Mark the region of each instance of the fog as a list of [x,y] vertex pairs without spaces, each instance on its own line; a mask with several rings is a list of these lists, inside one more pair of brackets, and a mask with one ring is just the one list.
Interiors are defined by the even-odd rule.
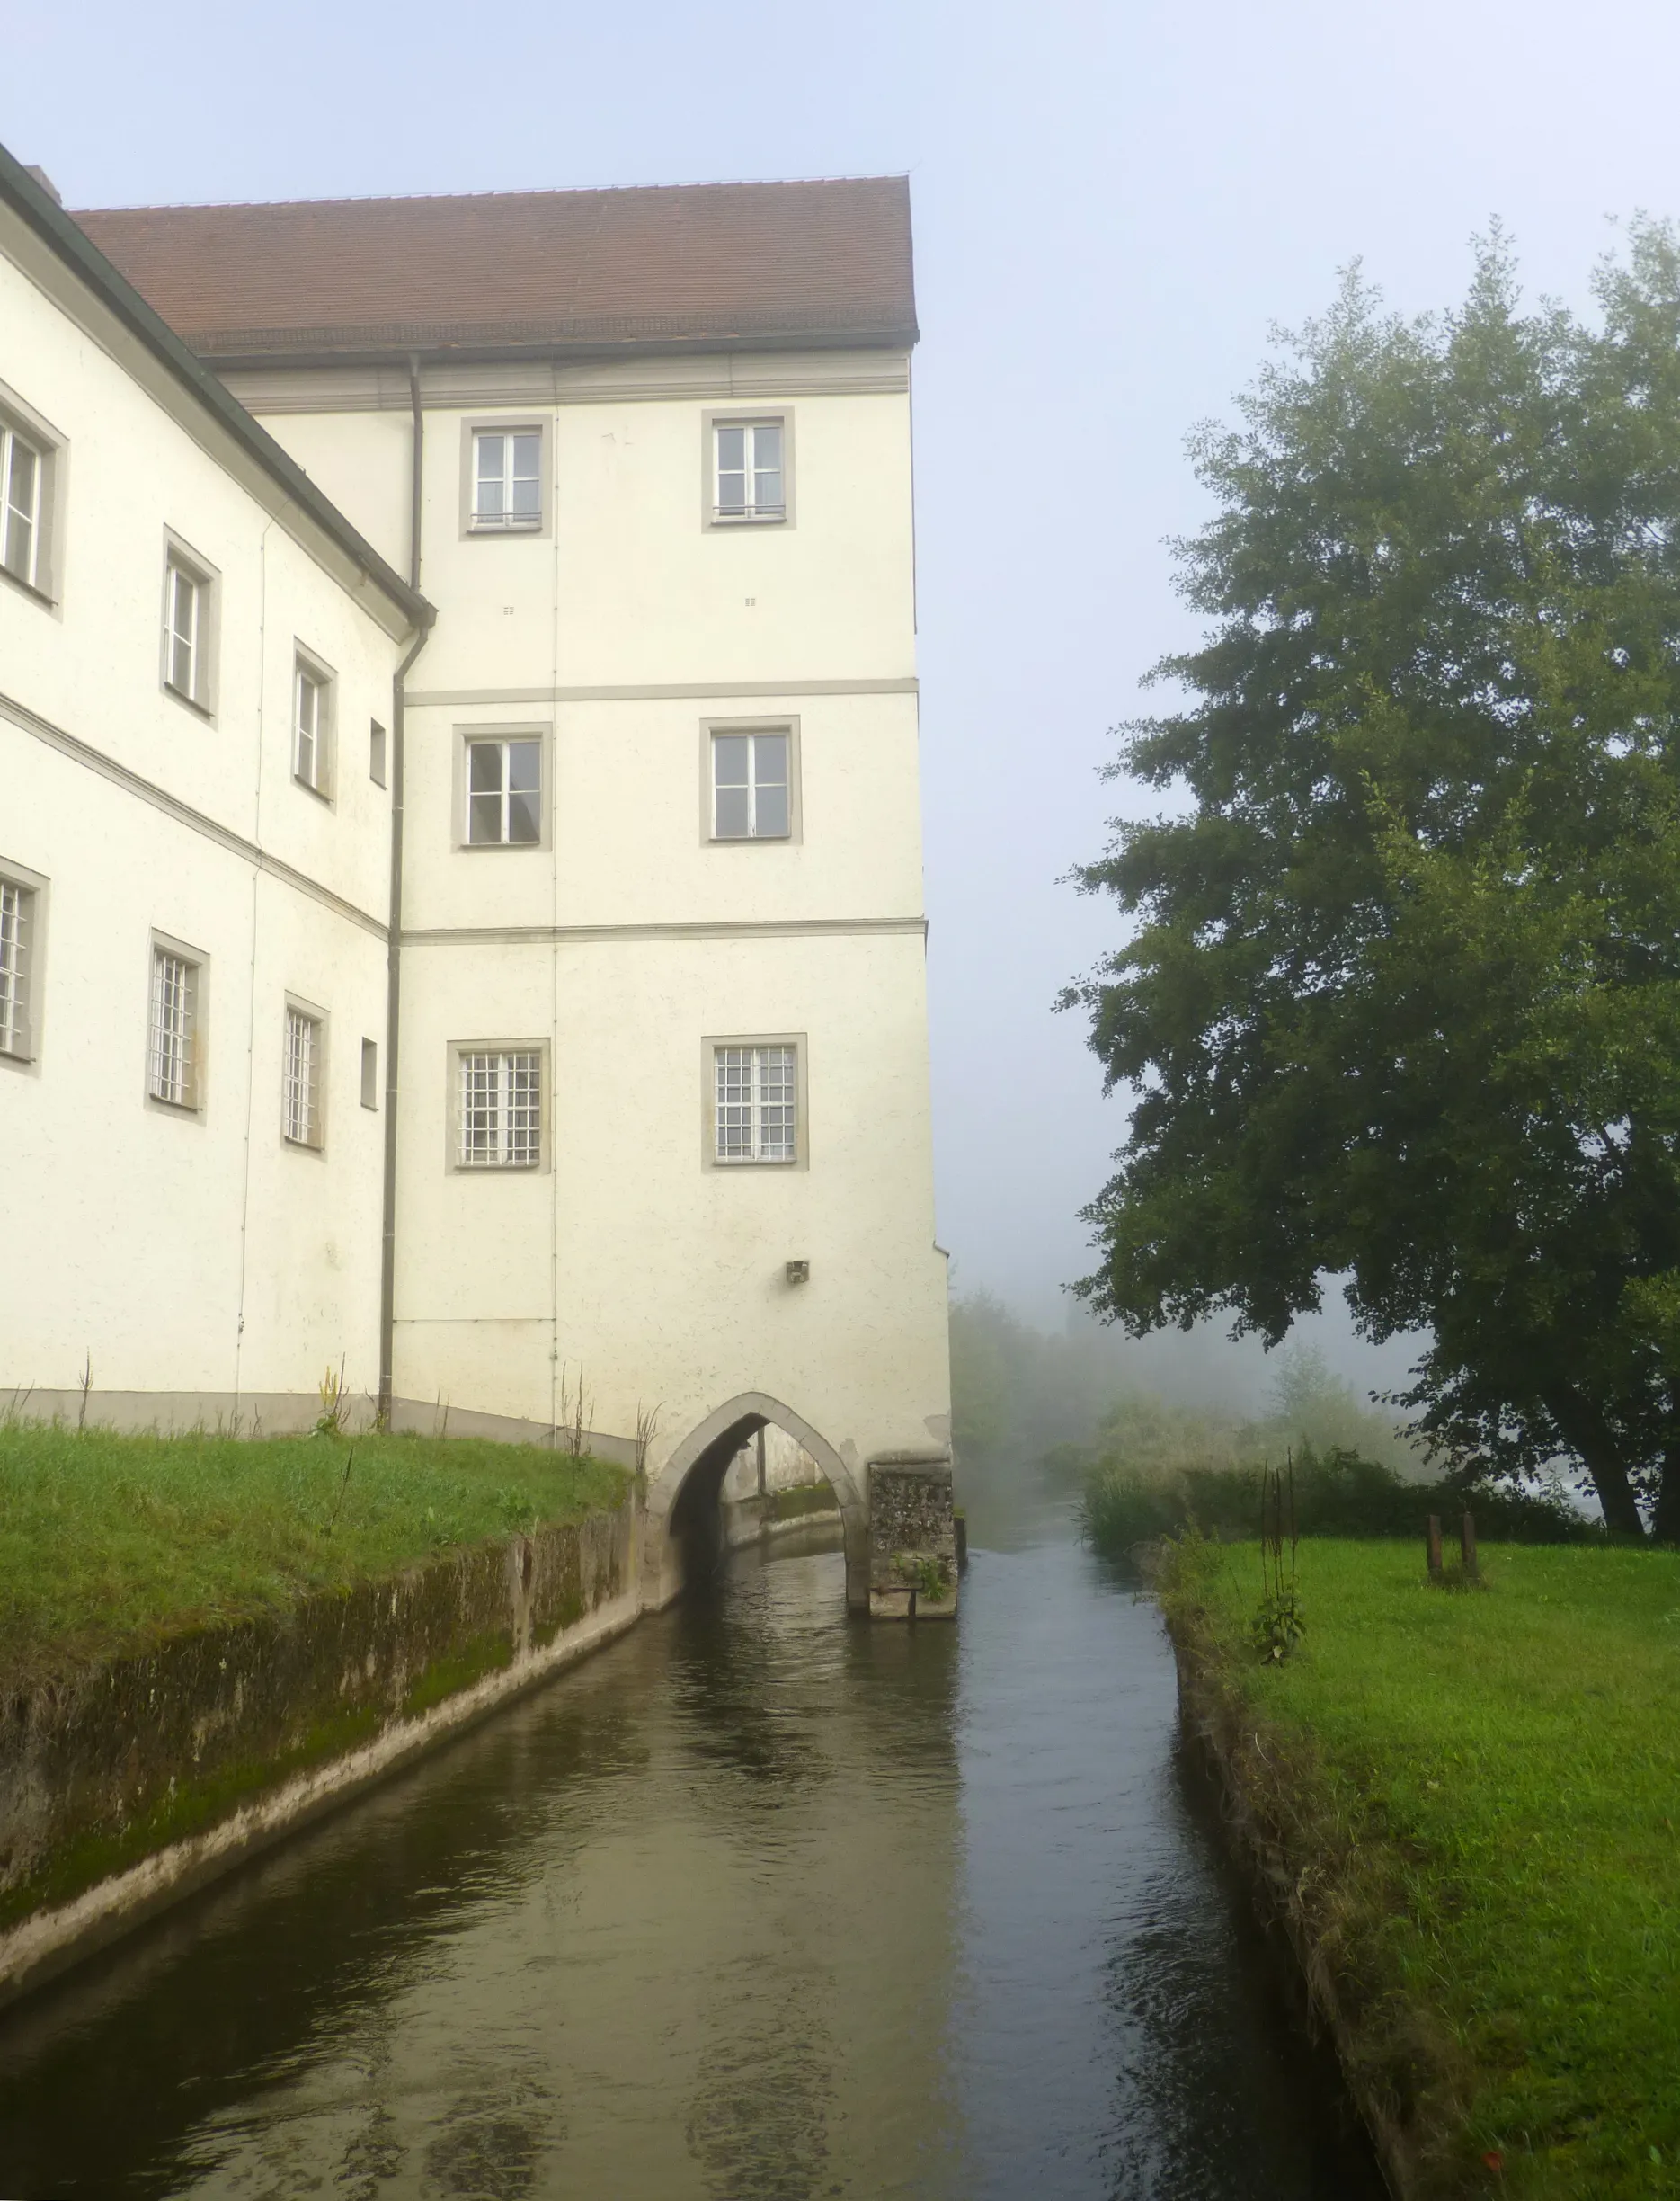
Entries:
[[[1140,710],[1139,675],[1191,634],[1163,544],[1202,516],[1182,443],[1195,420],[1222,413],[1264,357],[1269,327],[1319,311],[1353,257],[1407,311],[1452,304],[1468,279],[1470,237],[1498,214],[1512,227],[1530,287],[1580,302],[1615,215],[1680,211],[1670,88],[1680,76],[1680,12],[1660,0],[1369,0],[1150,1],[854,0],[846,9],[742,0],[723,17],[660,0],[605,10],[508,0],[491,17],[439,5],[224,7],[188,36],[117,0],[12,13],[0,137],[78,205],[420,192],[908,170],[913,183],[922,343],[915,365],[920,640],[939,1230],[963,1290],[989,1290],[1044,1328],[1065,1320],[1064,1286],[1090,1264],[1079,1208],[1098,1191],[1124,1129],[1124,1097],[1105,1098],[1078,1019],[1052,1013],[1056,990],[1118,940],[1116,914],[1057,883],[1138,795],[1097,782],[1111,726]],[[1362,1386],[1393,1382],[1410,1356],[1362,1346],[1338,1308],[1304,1329]],[[1199,1359],[1197,1381],[1260,1387],[1253,1346]],[[1167,1340],[1156,1364],[1179,1369],[1185,1341]]]

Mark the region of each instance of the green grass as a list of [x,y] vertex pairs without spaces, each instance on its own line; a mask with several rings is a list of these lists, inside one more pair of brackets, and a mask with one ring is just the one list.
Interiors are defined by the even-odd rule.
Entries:
[[1163,1573],[1163,1600],[1178,1632],[1202,1626],[1220,1652],[1221,1683],[1239,1702],[1226,1732],[1245,1750],[1244,1728],[1288,1794],[1273,1799],[1272,1822],[1331,1859],[1319,1920],[1333,1921],[1376,2009],[1435,2058],[1457,2110],[1421,2191],[1589,2197],[1680,2196],[1680,1553],[1604,1546],[1507,1546],[1483,1556],[1484,1591],[1430,1588],[1418,1550],[1386,1542],[1303,1543],[1299,1582],[1307,1632],[1302,1648],[1283,1666],[1261,1667],[1247,1635],[1261,1591],[1258,1546],[1234,1546]]
[[0,1680],[14,1685],[145,1646],[181,1630],[279,1610],[310,1593],[403,1570],[448,1548],[618,1505],[629,1484],[625,1471],[600,1461],[474,1439],[387,1436],[282,1438],[247,1441],[208,1435],[157,1438],[14,1421],[0,1424]]

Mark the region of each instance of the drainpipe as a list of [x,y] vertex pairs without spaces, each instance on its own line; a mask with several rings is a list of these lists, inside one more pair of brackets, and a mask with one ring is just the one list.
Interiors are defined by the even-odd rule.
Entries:
[[[388,1427],[393,1414],[396,1182],[398,1150],[398,1077],[404,798],[404,681],[429,637],[436,612],[428,608],[424,621],[394,676],[391,738],[391,837],[389,906],[387,926],[387,1002],[382,1205],[378,1413]],[[423,423],[418,356],[411,353],[408,364],[413,428],[410,524],[410,584],[418,593],[421,573]]]

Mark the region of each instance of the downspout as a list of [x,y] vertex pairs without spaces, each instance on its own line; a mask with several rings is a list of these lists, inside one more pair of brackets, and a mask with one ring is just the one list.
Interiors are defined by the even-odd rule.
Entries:
[[[378,1416],[382,1426],[391,1426],[394,1403],[394,1359],[396,1230],[398,1145],[398,1109],[404,794],[404,682],[430,635],[436,613],[428,607],[423,622],[394,676],[390,755],[391,802],[390,887],[387,927],[387,981],[381,1252]],[[418,594],[421,573],[423,450],[423,423],[418,356],[411,353],[408,362],[412,424],[409,584]]]

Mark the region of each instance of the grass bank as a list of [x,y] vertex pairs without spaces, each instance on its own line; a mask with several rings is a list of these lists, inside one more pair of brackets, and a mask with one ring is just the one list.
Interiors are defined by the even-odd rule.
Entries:
[[1484,1590],[1450,1591],[1427,1585],[1420,1549],[1391,1542],[1321,1540],[1302,1545],[1299,1585],[1307,1633],[1286,1662],[1262,1666],[1249,1634],[1261,1592],[1258,1545],[1212,1547],[1195,1539],[1167,1547],[1158,1587],[1179,1650],[1188,1706],[1226,1772],[1237,1833],[1338,2026],[1354,2089],[1386,2131],[1410,2197],[1488,2194],[1603,2201],[1680,2193],[1680,1554],[1600,1546],[1507,1546],[1483,1557]]
[[9,1684],[30,1682],[94,1660],[139,1651],[176,1632],[276,1612],[308,1594],[404,1570],[448,1548],[617,1506],[628,1487],[626,1471],[596,1459],[473,1439],[375,1435],[236,1439],[209,1435],[141,1436],[12,1421],[0,1425],[0,1675]]

